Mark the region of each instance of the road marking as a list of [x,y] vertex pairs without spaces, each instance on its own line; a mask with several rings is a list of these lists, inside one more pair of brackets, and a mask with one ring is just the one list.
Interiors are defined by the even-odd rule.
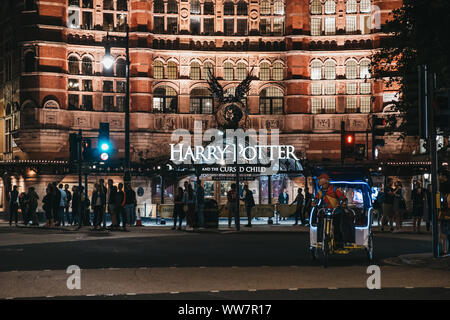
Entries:
[[221,291],[217,290],[212,290],[209,292],[214,293],[218,293]]
[[137,294],[135,293],[126,293],[127,296],[134,296]]
[[170,292],[170,294],[179,294],[179,292]]
[[287,290],[292,291],[298,291],[298,288],[290,288]]
[[258,290],[254,289],[250,289],[247,291],[252,292],[256,292]]
[[12,300],[15,298],[13,297],[7,297],[4,299],[8,300]]
[[95,294],[88,294],[85,296],[89,297],[93,297],[97,295]]
[[329,290],[336,290],[339,288],[335,287],[328,287]]
[[46,296],[46,298],[53,298],[55,296]]

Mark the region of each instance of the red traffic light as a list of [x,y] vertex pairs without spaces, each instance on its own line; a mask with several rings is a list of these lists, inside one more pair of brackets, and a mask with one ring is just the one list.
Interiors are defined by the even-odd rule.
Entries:
[[345,140],[346,144],[353,144],[354,142],[354,135],[352,134],[348,134],[345,136]]

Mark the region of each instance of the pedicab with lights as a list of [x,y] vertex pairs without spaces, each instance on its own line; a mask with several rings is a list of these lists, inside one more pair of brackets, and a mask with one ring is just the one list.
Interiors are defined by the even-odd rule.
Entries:
[[[339,168],[335,169],[319,169],[315,170],[313,182],[316,193],[315,204],[310,215],[310,250],[313,260],[321,259],[325,268],[329,263],[329,257],[333,255],[343,255],[358,250],[365,250],[367,258],[370,262],[374,260],[374,252],[372,228],[372,217],[374,213],[372,205],[372,192],[370,175],[363,170]],[[328,192],[338,194],[337,201],[333,207],[329,202]],[[324,180],[319,181],[319,177],[325,177],[329,178],[329,183],[326,187],[327,193],[323,190]],[[322,181],[322,186],[318,185]]]

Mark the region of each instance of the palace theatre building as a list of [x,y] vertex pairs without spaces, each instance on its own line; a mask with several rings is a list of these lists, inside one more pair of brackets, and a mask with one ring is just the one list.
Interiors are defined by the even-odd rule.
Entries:
[[[371,158],[370,116],[391,112],[390,105],[396,98],[395,92],[372,78],[370,70],[371,57],[383,36],[382,27],[392,10],[402,5],[400,0],[127,0],[5,0],[1,2],[0,53],[0,130],[1,134],[2,206],[5,201],[5,191],[16,183],[23,190],[34,185],[42,196],[47,182],[56,181],[72,185],[77,183],[77,174],[66,174],[66,162],[69,157],[69,134],[82,130],[85,137],[97,137],[100,122],[108,122],[116,150],[115,158],[124,158],[124,108],[126,92],[126,51],[117,39],[125,36],[129,24],[131,163],[138,164],[169,156],[170,133],[181,128],[193,131],[195,119],[202,121],[204,129],[216,127],[215,106],[206,81],[211,71],[229,95],[237,86],[251,71],[254,77],[245,101],[249,111],[250,126],[255,129],[280,129],[280,144],[293,146],[309,163],[340,160],[341,122],[345,122],[345,130],[355,132],[356,143],[368,145],[367,152]],[[386,138],[386,147],[380,147],[378,155],[380,160],[400,161],[409,158],[418,148],[418,142],[412,138],[398,141],[394,135]],[[143,186],[144,194],[138,201],[148,203],[158,201],[159,179],[137,175],[133,177],[133,187]],[[283,185],[292,193],[297,186],[303,187],[304,179],[279,178],[272,184],[274,199]],[[108,38],[115,62],[111,70],[104,70],[102,63]],[[260,201],[268,201],[264,181],[258,181],[259,186],[253,186]],[[227,190],[227,182],[209,182],[207,190]],[[118,183],[120,176],[112,173],[102,178],[112,177]],[[173,184],[165,190],[169,199],[173,191]],[[98,180],[99,176],[90,175],[89,184]]]

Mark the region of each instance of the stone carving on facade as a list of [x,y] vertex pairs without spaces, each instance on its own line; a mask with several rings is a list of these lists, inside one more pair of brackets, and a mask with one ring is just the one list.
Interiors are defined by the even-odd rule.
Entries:
[[328,130],[333,129],[333,123],[332,119],[328,118],[315,118],[314,121],[314,129],[319,130]]
[[283,127],[283,121],[279,119],[266,119],[265,122],[265,126],[260,126],[268,130],[273,129],[280,129],[280,131]]

